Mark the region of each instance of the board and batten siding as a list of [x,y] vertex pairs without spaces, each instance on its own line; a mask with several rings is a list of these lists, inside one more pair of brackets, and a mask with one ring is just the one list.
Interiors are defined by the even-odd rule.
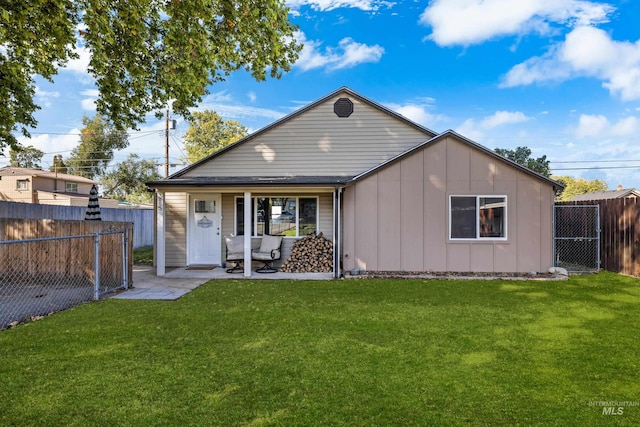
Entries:
[[[371,271],[498,272],[546,272],[552,265],[552,212],[555,193],[551,184],[539,179],[452,137],[448,137],[424,148],[388,166],[345,189],[344,208],[343,264],[346,271],[357,269]],[[449,239],[449,195],[503,195],[507,197],[507,241],[454,241]]]
[[334,104],[337,99],[348,95],[338,95],[311,109],[225,152],[223,156],[216,157],[186,172],[182,178],[202,177],[249,176],[354,176],[374,167],[430,138],[428,134],[370,105],[351,97],[355,110],[349,117],[341,118],[334,113]]

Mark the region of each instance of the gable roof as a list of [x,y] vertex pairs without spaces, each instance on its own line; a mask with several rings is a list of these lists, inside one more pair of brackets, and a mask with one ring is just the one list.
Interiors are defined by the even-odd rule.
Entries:
[[616,199],[620,198],[635,197],[640,197],[640,192],[634,188],[629,189],[623,189],[609,190],[597,192],[593,192],[577,195],[567,201],[580,201],[601,200]]
[[172,180],[179,178],[202,165],[209,162],[258,138],[275,128],[279,127],[341,94],[351,97],[395,119],[425,135],[426,138],[435,137],[437,133],[408,119],[401,115],[361,95],[347,87],[342,87],[303,107],[293,112],[238,141],[225,147],[218,151],[184,168],[164,180]]
[[[564,188],[563,184],[546,177],[495,152],[451,130],[438,134],[376,103],[346,87],[343,87],[335,91],[265,127],[235,143],[228,146],[166,178],[158,181],[148,183],[149,187],[190,186],[271,186],[276,185],[303,186],[342,186],[349,185],[363,179],[372,174],[377,172],[414,153],[448,137],[454,137],[458,140],[487,155],[503,162],[514,168],[552,185],[554,189]],[[290,121],[308,111],[342,94],[356,99],[361,102],[398,120],[425,135],[426,139],[413,145],[409,148],[361,172],[347,175],[317,176],[287,175],[267,176],[224,176],[200,176],[188,173],[196,168],[233,150]]]
[[0,169],[0,176],[28,176],[62,180],[72,182],[92,184],[97,184],[97,182],[84,177],[69,174],[46,171],[38,169],[22,168],[18,167],[6,166],[1,168]]
[[494,158],[506,163],[515,168],[550,184],[556,189],[565,188],[564,184],[551,179],[520,164],[500,155],[494,151],[467,138],[450,129],[428,140],[417,146],[412,148],[385,162],[361,174],[354,177],[352,181],[357,181],[363,179],[372,174],[379,171],[396,162],[418,151],[450,136],[457,138],[460,141]]

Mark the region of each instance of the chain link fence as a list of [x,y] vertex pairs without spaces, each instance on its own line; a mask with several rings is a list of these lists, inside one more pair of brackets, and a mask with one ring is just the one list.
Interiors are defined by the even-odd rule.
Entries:
[[600,268],[600,224],[599,205],[556,205],[554,211],[555,234],[554,239],[554,258],[556,266],[564,268],[569,272],[580,273],[586,273],[597,272]]
[[43,238],[9,241],[0,241],[0,330],[56,312],[73,307],[85,302],[99,299],[101,295],[123,288],[128,288],[128,234],[126,230],[101,232],[89,235]]

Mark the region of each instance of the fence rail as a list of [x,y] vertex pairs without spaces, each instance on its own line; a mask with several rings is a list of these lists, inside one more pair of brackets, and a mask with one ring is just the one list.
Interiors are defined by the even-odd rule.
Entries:
[[0,241],[0,330],[28,320],[73,307],[83,302],[99,299],[101,295],[129,286],[131,274],[129,228],[124,228],[119,230],[99,231],[94,234]]
[[[2,201],[0,201],[0,218],[25,219],[43,219],[66,220],[84,220],[87,207],[36,204]],[[152,209],[122,208],[124,209],[110,208],[101,208],[101,216],[103,221],[114,222],[129,222],[133,223],[133,232],[132,239],[134,248],[153,245],[153,232],[154,218]]]
[[601,268],[610,271],[640,277],[640,200],[632,198],[616,199],[560,203],[560,205],[596,205],[600,206],[601,242],[600,248]]

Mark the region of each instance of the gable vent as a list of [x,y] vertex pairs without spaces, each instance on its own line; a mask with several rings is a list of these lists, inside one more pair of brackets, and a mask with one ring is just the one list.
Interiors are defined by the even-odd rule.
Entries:
[[339,117],[345,118],[350,116],[353,112],[354,106],[351,100],[347,98],[340,98],[335,102],[334,106],[334,110],[335,114]]

